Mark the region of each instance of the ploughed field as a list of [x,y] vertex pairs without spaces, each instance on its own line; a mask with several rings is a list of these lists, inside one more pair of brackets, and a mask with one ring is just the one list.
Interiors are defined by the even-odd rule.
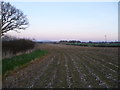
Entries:
[[17,70],[10,74],[6,77],[3,80],[3,88],[117,88],[118,86],[118,48],[106,47],[87,47],[75,46],[56,44],[40,44],[39,43],[38,48],[45,50],[46,50],[50,53],[48,55],[43,58],[35,60],[36,61],[32,62],[27,66],[19,70]]

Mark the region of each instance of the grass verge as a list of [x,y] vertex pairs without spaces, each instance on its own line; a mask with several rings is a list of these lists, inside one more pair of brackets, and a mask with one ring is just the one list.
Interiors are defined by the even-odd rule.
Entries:
[[47,54],[48,52],[44,50],[37,50],[35,51],[31,52],[33,53],[18,55],[20,56],[15,56],[11,58],[7,58],[2,60],[2,75],[4,76],[10,71],[20,67],[32,61],[32,60],[36,60],[34,59],[39,58]]

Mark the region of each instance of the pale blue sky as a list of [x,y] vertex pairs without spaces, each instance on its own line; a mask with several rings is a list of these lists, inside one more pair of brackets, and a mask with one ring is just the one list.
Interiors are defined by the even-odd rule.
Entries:
[[20,37],[30,38],[34,38],[37,40],[73,40],[90,41],[88,40],[97,41],[104,41],[104,35],[108,35],[107,36],[108,41],[113,41],[118,40],[118,3],[116,2],[11,2],[12,5],[21,10],[28,16],[30,24],[29,29],[28,27],[25,31],[21,31],[21,33],[11,32],[7,33]]

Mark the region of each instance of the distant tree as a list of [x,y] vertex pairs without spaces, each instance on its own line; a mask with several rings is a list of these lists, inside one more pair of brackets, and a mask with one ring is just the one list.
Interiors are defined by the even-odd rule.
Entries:
[[92,41],[89,41],[89,43],[92,43]]
[[70,40],[69,43],[76,43],[76,40]]
[[62,43],[69,42],[67,40],[61,40],[60,43]]
[[76,43],[81,43],[81,41],[76,41]]
[[4,1],[0,2],[1,6],[0,4],[1,8],[1,18],[0,22],[1,20],[0,26],[1,24],[0,30],[1,28],[1,35],[0,36],[2,36],[7,32],[13,30],[18,32],[19,29],[26,29],[27,28],[29,23],[27,17],[26,19],[26,15],[23,14],[23,12],[13,6],[9,3],[3,2]]

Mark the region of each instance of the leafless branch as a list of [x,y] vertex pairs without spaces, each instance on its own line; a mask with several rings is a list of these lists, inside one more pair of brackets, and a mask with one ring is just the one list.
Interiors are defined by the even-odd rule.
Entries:
[[12,30],[16,31],[22,29],[26,29],[27,28],[29,23],[27,18],[26,17],[23,13],[23,12],[18,9],[17,9],[9,3],[3,2],[1,2],[1,33],[3,37],[4,33],[8,32],[8,31]]

